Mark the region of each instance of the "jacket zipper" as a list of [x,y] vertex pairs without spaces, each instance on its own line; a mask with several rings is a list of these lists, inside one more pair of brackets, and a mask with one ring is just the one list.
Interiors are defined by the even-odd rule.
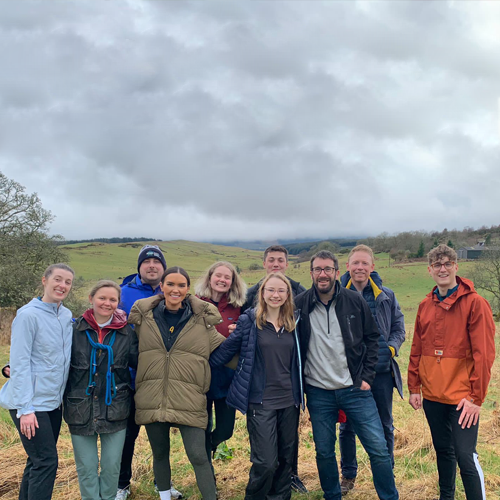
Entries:
[[[64,330],[60,321],[59,316],[59,310],[58,308],[56,315],[58,321],[61,328],[62,345],[63,349],[63,357],[64,361],[63,370],[63,382],[64,380],[64,371],[66,368],[66,364],[67,360],[66,358],[65,347]],[[59,398],[62,402],[63,395],[65,388],[66,383],[65,385],[64,383],[59,393]]]
[[297,319],[295,323],[294,335],[297,349],[298,362],[299,376],[300,398],[299,407],[304,405],[303,404],[303,394],[304,394],[302,378],[302,366],[301,359],[300,348],[297,331],[297,325],[299,320]]

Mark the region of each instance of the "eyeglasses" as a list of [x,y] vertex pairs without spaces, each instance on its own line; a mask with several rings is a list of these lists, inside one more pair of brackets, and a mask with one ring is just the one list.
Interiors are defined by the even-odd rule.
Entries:
[[326,275],[333,275],[336,270],[336,268],[328,266],[323,268],[319,267],[316,267],[312,268],[312,272],[314,274],[312,275],[319,276],[323,270]]
[[284,295],[288,294],[288,290],[286,289],[279,289],[269,288],[265,287],[264,290],[270,294],[273,295],[276,293],[278,293],[280,295]]
[[430,267],[432,267],[434,271],[440,271],[443,266],[448,270],[452,269],[452,268],[455,264],[455,262],[451,261],[446,261],[448,262],[441,263],[437,263],[437,262],[430,265]]

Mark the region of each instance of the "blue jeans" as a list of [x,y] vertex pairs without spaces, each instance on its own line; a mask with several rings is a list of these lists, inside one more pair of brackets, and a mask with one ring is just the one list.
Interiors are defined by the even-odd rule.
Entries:
[[[377,374],[371,387],[371,391],[376,404],[383,428],[389,454],[390,454],[392,467],[394,468],[394,432],[392,412],[393,398],[394,380],[391,372]],[[341,465],[342,475],[346,478],[355,478],[357,474],[356,445],[355,432],[349,421],[340,424],[339,441],[341,456]]]
[[316,450],[316,459],[320,481],[326,500],[338,500],[342,498],[335,450],[336,434],[336,426],[339,408],[343,410],[369,456],[371,465],[374,485],[380,500],[397,500],[399,496],[395,485],[390,456],[388,452],[383,429],[374,399],[370,391],[363,391],[357,387],[352,387],[336,390],[326,390],[308,385],[306,389],[308,410],[310,414]]

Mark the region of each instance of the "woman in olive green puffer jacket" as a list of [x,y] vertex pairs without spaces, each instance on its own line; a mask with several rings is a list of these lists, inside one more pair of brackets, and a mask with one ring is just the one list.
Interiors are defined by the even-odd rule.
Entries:
[[129,323],[134,324],[139,342],[139,358],[137,370],[135,399],[137,424],[145,426],[153,453],[153,467],[161,499],[169,499],[170,475],[169,452],[170,448],[169,431],[171,426],[179,428],[187,454],[195,471],[198,486],[205,500],[216,500],[215,482],[205,449],[205,431],[208,424],[205,395],[210,386],[211,374],[208,360],[212,351],[220,345],[225,339],[213,326],[223,321],[215,306],[188,294],[190,283],[189,275],[182,268],[174,267],[166,270],[160,284],[163,294],[139,300],[132,307],[129,317]]

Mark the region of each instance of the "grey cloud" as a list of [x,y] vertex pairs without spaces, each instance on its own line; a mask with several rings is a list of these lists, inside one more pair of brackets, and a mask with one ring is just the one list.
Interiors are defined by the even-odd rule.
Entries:
[[[0,101],[5,112],[0,115],[0,169],[38,193],[57,217],[54,228],[70,237],[149,234],[160,237],[207,238],[225,224],[240,238],[347,235],[423,228],[457,227],[494,223],[499,212],[488,198],[497,187],[498,145],[494,146],[489,125],[498,109],[498,46],[476,39],[477,20],[468,16],[467,6],[438,2],[319,2],[124,2],[67,2],[15,2],[0,4],[0,42],[7,48],[0,57],[4,71],[0,80]],[[165,226],[133,207],[136,198],[146,214],[156,213]],[[109,221],[103,222],[92,205],[109,213]],[[468,214],[460,214],[456,199],[461,197]],[[71,212],[78,213],[80,225],[71,225]],[[86,195],[73,201],[75,191]],[[482,173],[471,179],[471,169]]]

